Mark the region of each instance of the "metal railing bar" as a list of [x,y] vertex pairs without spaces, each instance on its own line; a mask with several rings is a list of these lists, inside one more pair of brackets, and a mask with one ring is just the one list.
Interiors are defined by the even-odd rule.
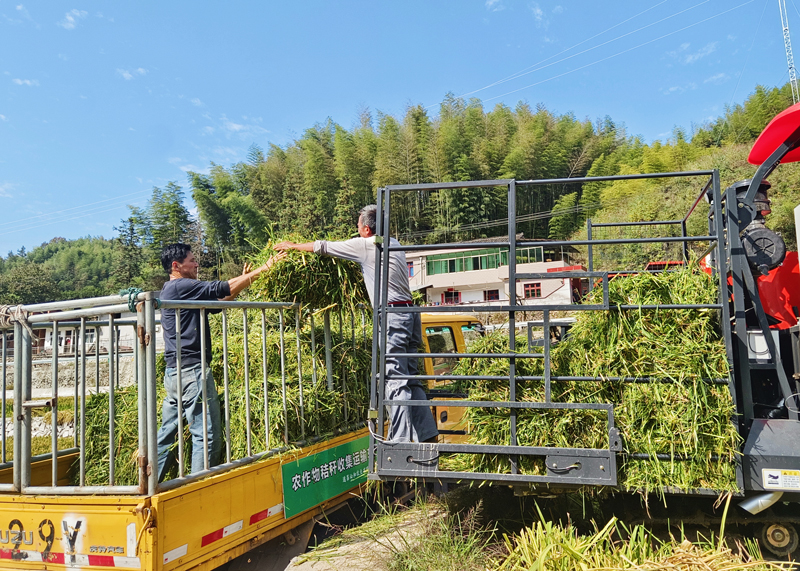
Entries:
[[513,179],[496,179],[498,180],[476,181],[466,181],[435,183],[409,184],[403,185],[388,185],[382,188],[386,191],[414,191],[437,190],[468,188],[487,188],[501,186],[507,186]]
[[92,308],[63,311],[57,314],[48,313],[44,314],[33,314],[28,316],[28,322],[32,324],[39,323],[44,323],[51,322],[55,320],[61,321],[79,318],[83,320],[83,325],[86,326],[85,318],[90,317],[95,317],[101,314],[114,313],[120,313],[128,311],[128,304],[123,304],[119,305],[94,307]]
[[241,309],[245,308],[252,309],[293,309],[299,307],[300,303],[280,302],[266,302],[224,301],[208,301],[186,300],[160,300],[160,307],[163,309],[196,309],[200,308],[207,309],[230,309],[237,308]]
[[[269,448],[269,390],[268,375],[269,371],[268,362],[267,334],[266,323],[266,310],[262,309],[261,314],[262,346],[262,364],[263,384],[265,440],[265,448]],[[228,453],[227,462],[230,462],[230,455]],[[226,393],[226,402],[228,397]]]
[[200,331],[201,353],[201,379],[200,379],[202,390],[202,409],[203,449],[204,468],[207,470],[210,466],[209,457],[208,420],[209,409],[208,404],[208,395],[206,379],[206,356],[208,348],[206,346],[206,329],[205,325],[206,317],[206,307],[200,307]]
[[146,329],[146,316],[142,307],[138,305],[137,310],[136,343],[135,347],[136,361],[137,398],[138,440],[138,451],[137,456],[139,487],[140,493],[144,494],[149,491],[149,483],[147,469],[148,463],[153,470],[157,470],[148,459],[149,449],[147,425],[149,421],[149,412],[147,408],[147,397],[148,389],[144,340],[144,333]]
[[0,434],[2,437],[2,449],[0,453],[0,462],[5,463],[6,461],[6,450],[5,443],[7,439],[6,428],[6,408],[7,402],[6,398],[7,382],[8,346],[7,348],[7,330],[2,330],[2,371],[3,381],[2,404],[2,425],[0,428]]
[[705,197],[708,191],[711,187],[713,183],[714,179],[713,172],[710,177],[695,200],[693,204],[687,212],[682,221],[684,224],[694,211],[699,204]]
[[[715,236],[680,236],[676,237],[667,237],[603,239],[581,240],[539,241],[535,242],[525,240],[517,242],[516,247],[521,248],[535,246],[545,247],[590,245],[594,246],[628,244],[634,244],[688,242],[704,242],[718,240]],[[389,246],[387,248],[390,252],[397,251],[409,252],[416,251],[474,249],[475,243],[444,243],[438,244]],[[499,241],[497,242],[486,242],[480,243],[480,248],[508,248],[509,242]]]
[[[114,335],[115,331],[114,318],[114,314],[109,314],[109,328],[108,353],[109,357],[108,361],[109,365],[108,373],[109,393],[109,485],[115,485],[115,445],[116,441],[115,434],[116,423],[115,414],[115,382]],[[99,336],[97,336],[96,346],[99,347]],[[55,479],[52,485],[56,485]]]
[[[114,335],[117,342],[117,350],[115,358],[116,364],[116,385],[119,389],[120,375],[120,346],[119,342],[120,334],[119,325],[115,326],[115,331]],[[155,320],[154,324],[159,324],[161,320]],[[134,331],[136,329],[134,324]]]
[[[78,300],[83,307],[97,307],[110,305],[115,306],[120,305],[124,302],[124,312],[128,312],[127,296],[113,295],[75,300],[69,300],[32,304],[21,305],[22,309],[29,313],[54,311],[68,309],[74,309]],[[143,301],[146,294],[141,293],[135,298],[139,301]],[[102,313],[108,313],[107,308],[103,308]],[[114,313],[120,313],[115,310]]]
[[304,397],[303,385],[302,364],[302,359],[300,337],[300,306],[295,309],[295,328],[296,344],[298,367],[299,395],[300,420],[301,434],[301,438],[305,438],[305,420]]
[[181,357],[182,345],[181,310],[177,308],[174,312],[175,321],[176,351],[175,357],[176,361],[177,403],[178,428],[177,432],[178,450],[178,465],[179,475],[183,476],[185,471],[184,462],[185,462],[184,449],[183,398],[182,367]]
[[243,326],[243,353],[245,405],[245,412],[246,446],[247,456],[252,456],[251,426],[251,402],[250,389],[249,366],[249,354],[248,331],[247,308],[242,308]]
[[[51,461],[52,465],[51,474],[51,482],[53,486],[57,485],[58,475],[57,467],[58,449],[58,373],[58,356],[57,350],[53,352],[52,365],[52,395],[53,401],[51,427],[52,431],[51,438]],[[52,336],[54,346],[58,345],[58,323],[54,324]],[[2,442],[5,444],[5,437]]]
[[[45,452],[31,457],[31,463],[41,462],[52,458],[51,452]],[[78,453],[79,449],[75,447],[64,449],[59,450],[57,456],[58,458],[72,454]],[[13,466],[13,462],[7,462],[3,463],[0,463],[0,470],[8,469]]]
[[324,325],[324,340],[325,352],[326,370],[328,390],[333,392],[333,375],[332,371],[333,367],[332,362],[332,338],[330,320],[330,312],[326,311],[323,315]]
[[79,383],[79,356],[78,345],[73,337],[73,346],[75,347],[74,356],[74,397],[73,408],[75,423],[75,428],[73,436],[74,445],[79,448],[80,444],[78,426],[79,420]]
[[[517,401],[484,401],[456,400],[443,400],[436,399],[435,406],[457,407],[492,408],[527,409],[556,409],[612,411],[614,405],[601,403],[573,403]],[[383,403],[388,406],[431,406],[431,401],[425,400],[387,400]]]
[[79,482],[79,486],[85,486],[86,450],[86,331],[85,318],[81,318],[80,335],[81,371],[80,427]]
[[544,353],[515,353],[511,352],[503,353],[465,353],[461,354],[455,353],[391,353],[394,358],[413,358],[417,357],[422,358],[503,358],[544,358]]
[[[499,445],[461,444],[455,443],[441,443],[435,445],[435,450],[440,453],[498,454],[505,455],[548,456],[572,456],[578,454],[586,457],[597,458],[608,457],[611,452],[610,448],[556,447],[515,445],[517,446]],[[419,444],[411,446],[404,442],[403,449],[409,449],[417,448],[421,451],[427,449],[429,445]],[[386,449],[391,449],[391,443],[381,443]]]
[[658,226],[659,225],[680,225],[684,220],[660,220],[658,221],[649,221],[629,222],[607,223],[593,223],[593,228],[612,227]]
[[95,326],[94,328],[95,362],[96,386],[97,392],[99,392],[100,386],[100,360],[99,337],[99,327]]
[[311,341],[312,369],[312,383],[315,387],[318,381],[317,374],[317,362],[316,355],[317,351],[316,344],[315,325],[314,318],[314,313],[310,312],[309,316],[310,316]]
[[282,394],[282,400],[284,419],[284,442],[288,444],[289,440],[288,423],[288,414],[286,376],[285,356],[284,313],[284,309],[279,309],[279,321],[280,343],[280,364],[281,372]]
[[140,495],[139,486],[87,486],[28,486],[24,488],[23,493],[34,495],[77,495],[81,496],[88,495]]
[[[225,402],[225,435],[226,457],[227,462],[231,462],[231,441],[230,418],[229,362],[228,335],[227,309],[223,309],[221,313],[222,317],[223,353],[223,382]],[[181,478],[185,474],[180,474]]]
[[656,178],[671,178],[701,176],[711,176],[714,170],[700,170],[698,171],[651,173],[624,175],[614,175],[594,177],[586,177],[547,179],[515,181],[517,186],[524,186],[554,184],[581,183],[601,182],[623,180],[651,179]]

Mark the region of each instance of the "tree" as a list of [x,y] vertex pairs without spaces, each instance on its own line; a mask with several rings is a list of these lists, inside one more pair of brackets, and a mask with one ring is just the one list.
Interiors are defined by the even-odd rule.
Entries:
[[142,282],[141,277],[144,257],[141,245],[142,239],[137,230],[137,223],[133,215],[122,221],[121,226],[113,228],[119,233],[114,240],[114,251],[112,275],[112,283],[116,288],[123,289],[130,287],[141,287]]
[[41,264],[28,262],[18,265],[0,277],[0,295],[6,304],[29,304],[49,302],[61,299],[61,292],[50,270]]

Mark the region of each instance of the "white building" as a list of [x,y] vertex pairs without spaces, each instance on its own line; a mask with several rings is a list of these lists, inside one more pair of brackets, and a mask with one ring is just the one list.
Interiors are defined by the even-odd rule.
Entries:
[[[427,303],[434,305],[479,303],[502,306],[510,301],[513,289],[518,301],[524,304],[571,304],[577,299],[573,294],[573,289],[582,295],[586,290],[587,283],[582,284],[580,278],[564,278],[533,280],[518,280],[514,289],[509,283],[508,258],[508,248],[480,248],[480,242],[496,242],[504,239],[496,237],[469,242],[475,247],[455,250],[431,250],[406,252],[411,289],[423,291]],[[584,270],[582,266],[572,264],[571,259],[578,252],[573,248],[545,248],[541,246],[529,246],[517,249],[517,273],[543,273],[570,270]],[[519,234],[517,241],[525,239]]]

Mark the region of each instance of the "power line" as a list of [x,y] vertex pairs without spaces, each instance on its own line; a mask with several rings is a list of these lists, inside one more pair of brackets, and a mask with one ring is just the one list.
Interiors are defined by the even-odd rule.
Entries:
[[748,1],[729,9],[674,31],[627,49],[585,65],[526,86],[511,91],[503,94],[485,99],[484,101],[489,101],[500,98],[561,77],[603,62],[665,38],[706,22],[749,4],[756,0],[748,0]]
[[[502,79],[483,87],[459,96],[460,97],[465,97],[489,88],[523,76],[534,71],[538,71],[545,68],[540,68],[531,70],[553,58],[570,51],[575,48],[616,28],[623,24],[628,22],[666,2],[667,0],[662,1],[639,13],[610,27],[605,30],[555,54],[535,64]],[[609,41],[569,57],[547,65],[552,65],[595,49],[626,36],[637,32],[658,22],[657,22],[628,33]],[[705,0],[702,4],[711,0]],[[678,14],[676,14],[665,19],[670,18]]]
[[[4,226],[15,225],[51,216],[61,216],[76,210],[82,210],[88,207],[97,205],[113,201],[117,201],[122,198],[136,196],[151,192],[149,191],[138,191],[136,192],[127,194],[82,205],[51,212],[20,219],[16,219],[8,222],[0,223],[0,229]],[[10,231],[24,230],[36,227],[43,224],[38,222],[32,226],[27,225],[23,228],[16,228]],[[0,234],[1,235],[7,234],[11,232],[5,232]],[[118,204],[112,208],[119,208]],[[68,221],[75,218],[67,218]],[[50,219],[44,222],[49,223]],[[53,221],[59,221],[60,219]],[[105,212],[106,210],[100,211]]]

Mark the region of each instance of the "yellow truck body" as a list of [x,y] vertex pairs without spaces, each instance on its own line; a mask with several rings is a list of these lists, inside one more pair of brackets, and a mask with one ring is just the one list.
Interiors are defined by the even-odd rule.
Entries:
[[[275,456],[150,496],[55,496],[0,495],[0,569],[30,570],[53,569],[139,569],[145,571],[210,570],[273,538],[285,533],[360,493],[360,483],[335,496],[324,500],[301,512],[287,517],[284,509],[283,466],[362,439],[369,433],[364,429],[294,451]],[[41,467],[44,473],[49,475],[49,460]],[[75,458],[63,457],[58,463],[71,463]]]

